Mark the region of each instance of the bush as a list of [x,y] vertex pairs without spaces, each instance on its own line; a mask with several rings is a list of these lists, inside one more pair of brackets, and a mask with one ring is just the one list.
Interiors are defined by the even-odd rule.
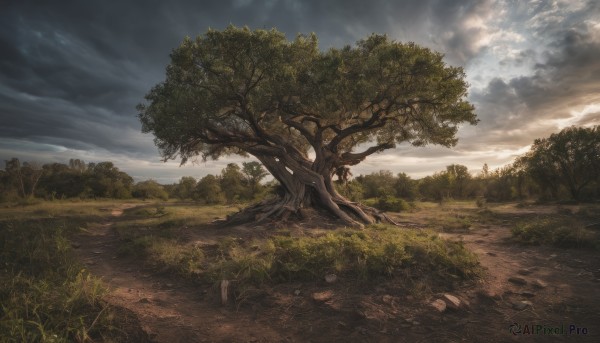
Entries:
[[212,282],[223,279],[236,280],[241,283],[261,283],[266,281],[321,280],[326,274],[333,273],[363,280],[401,275],[422,275],[421,272],[433,272],[443,278],[459,277],[469,279],[478,275],[479,269],[476,257],[460,244],[439,239],[435,234],[409,231],[383,225],[374,225],[364,230],[344,230],[328,233],[319,237],[300,237],[276,236],[263,242],[245,247],[230,239],[220,244],[220,258],[215,263],[211,263],[207,275]]
[[382,211],[397,212],[408,211],[415,208],[414,203],[410,203],[402,199],[390,196],[379,198],[373,198],[365,200],[364,203],[365,205],[373,207]]
[[590,248],[600,250],[600,238],[597,233],[586,229],[581,225],[575,223],[571,220],[563,219],[538,219],[534,221],[517,224],[512,230],[513,239],[524,244],[541,245],[551,245],[566,248]]

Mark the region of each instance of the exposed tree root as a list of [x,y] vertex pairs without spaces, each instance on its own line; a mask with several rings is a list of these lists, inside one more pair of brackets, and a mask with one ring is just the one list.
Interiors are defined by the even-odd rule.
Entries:
[[364,225],[375,223],[386,223],[394,225],[398,225],[394,220],[384,213],[374,208],[340,198],[332,199],[338,206],[339,210],[352,220],[351,221],[345,220],[325,209],[321,206],[302,206],[289,197],[285,196],[280,198],[266,200],[246,208],[227,217],[226,225],[254,224],[253,225],[269,222],[307,221],[316,216],[326,219],[330,222],[338,222],[339,224],[358,228],[364,228]]

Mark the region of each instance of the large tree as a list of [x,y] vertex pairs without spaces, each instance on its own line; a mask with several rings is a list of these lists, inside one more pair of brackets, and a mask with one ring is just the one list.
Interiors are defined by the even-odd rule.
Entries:
[[536,139],[528,153],[519,159],[517,163],[523,165],[525,169],[542,188],[550,190],[551,194],[556,198],[558,186],[562,185],[567,189],[574,200],[580,200],[581,191],[587,186],[594,182],[600,182],[600,126],[586,128],[573,126],[568,127],[557,133],[551,134],[549,138]]
[[230,26],[222,31],[211,30],[195,39],[185,38],[181,45],[173,50],[165,81],[158,84],[146,96],[147,102],[138,106],[143,132],[153,133],[164,160],[181,158],[182,163],[197,156],[207,159],[229,154],[254,155],[282,186],[282,195],[276,202],[255,206],[236,217],[256,220],[283,217],[304,212],[301,208],[314,207],[325,209],[351,226],[386,219],[375,210],[347,200],[335,190],[332,177],[338,169],[358,164],[370,155],[391,148],[402,142],[409,142],[417,146],[430,143],[450,146],[456,143],[455,135],[460,122],[476,123],[473,106],[465,100],[467,86],[463,69],[446,65],[441,54],[411,43],[405,44],[393,41],[386,36],[374,34],[352,46],[320,52],[316,35],[299,35],[292,41],[288,41],[283,33],[273,30],[252,30]]

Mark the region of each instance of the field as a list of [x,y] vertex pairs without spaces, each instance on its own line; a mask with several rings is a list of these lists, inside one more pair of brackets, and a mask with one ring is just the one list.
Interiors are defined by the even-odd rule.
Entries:
[[126,201],[55,201],[0,207],[2,274],[0,341],[61,341],[250,342],[448,342],[565,341],[600,341],[600,296],[597,291],[600,281],[600,207],[596,205],[540,205],[524,203],[480,204],[473,202],[418,203],[409,211],[390,214],[400,226],[372,225],[363,230],[319,226],[317,222],[227,227],[221,220],[240,208],[228,206],[199,206],[193,203]]

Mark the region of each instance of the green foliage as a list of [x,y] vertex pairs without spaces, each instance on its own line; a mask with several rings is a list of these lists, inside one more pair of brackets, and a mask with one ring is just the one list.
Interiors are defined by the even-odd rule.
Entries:
[[160,184],[153,180],[148,180],[146,181],[139,182],[133,186],[132,194],[134,198],[149,199],[155,199],[168,200],[168,194]]
[[512,234],[515,241],[527,244],[540,245],[549,245],[566,248],[588,248],[600,250],[600,237],[597,232],[587,229],[572,218],[559,219],[549,218],[538,218],[538,219],[517,224],[512,229]]
[[588,187],[600,182],[600,126],[585,128],[572,126],[564,129],[558,133],[552,134],[549,138],[536,139],[529,153],[517,160],[533,178],[536,183],[544,190],[550,193],[553,198],[558,198],[558,187],[562,185],[568,190],[572,199],[581,200],[582,192]]
[[76,220],[13,220],[0,222],[0,263],[3,267],[0,273],[0,342],[61,342],[124,339],[119,332],[119,325],[113,311],[101,299],[107,291],[98,279],[91,276],[74,261],[67,235],[77,230],[81,222]]
[[189,176],[185,176],[180,179],[173,192],[175,196],[183,200],[186,199],[193,199],[195,190],[197,183],[196,179]]
[[220,204],[225,203],[225,195],[223,194],[219,180],[213,175],[209,174],[198,181],[194,194],[195,199],[204,201],[207,204]]
[[418,233],[392,227],[376,225],[362,231],[346,230],[331,232],[318,237],[302,237],[276,236],[261,243],[255,243],[245,247],[234,241],[229,240],[221,245],[222,256],[213,266],[207,275],[213,280],[228,279],[242,282],[260,283],[268,281],[319,280],[329,273],[365,280],[381,277],[411,275],[416,269],[420,272],[432,272],[443,278],[458,276],[468,279],[477,276],[479,272],[477,258],[460,244],[444,241],[429,233]]
[[414,203],[410,203],[402,199],[390,196],[386,196],[386,197],[367,199],[364,202],[365,205],[373,207],[378,209],[382,211],[396,212],[400,212],[409,211],[414,209]]
[[244,179],[244,175],[241,171],[240,166],[234,163],[229,163],[226,168],[223,169],[221,174],[220,181],[221,190],[225,196],[228,203],[232,203],[239,199],[245,192],[244,186],[241,181]]

